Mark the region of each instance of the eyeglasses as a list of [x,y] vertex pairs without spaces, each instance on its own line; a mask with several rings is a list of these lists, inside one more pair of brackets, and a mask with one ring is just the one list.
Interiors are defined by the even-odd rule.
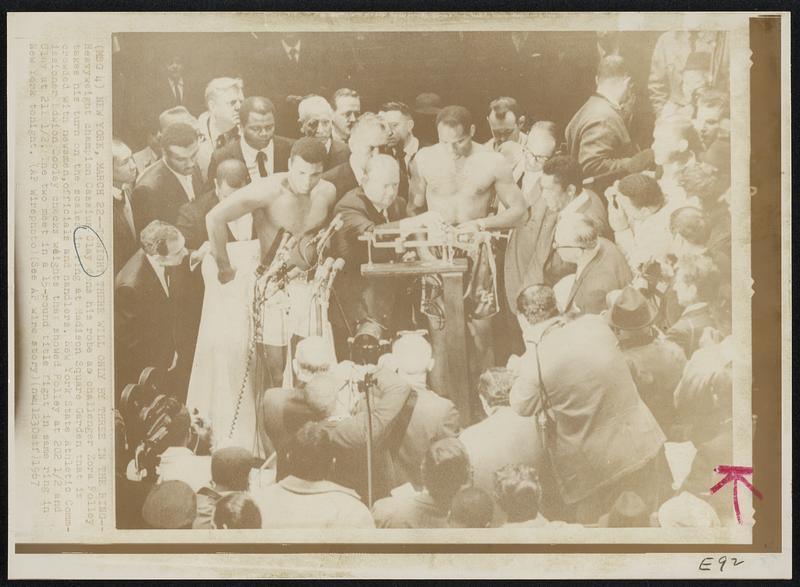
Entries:
[[534,153],[529,149],[526,146],[522,145],[522,147],[526,157],[538,163],[543,163],[549,160],[553,156],[549,155],[539,155]]

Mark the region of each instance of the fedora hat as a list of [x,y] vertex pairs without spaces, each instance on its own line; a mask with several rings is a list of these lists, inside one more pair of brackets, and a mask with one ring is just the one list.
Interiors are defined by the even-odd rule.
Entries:
[[639,290],[631,286],[627,286],[619,294],[607,314],[607,320],[610,326],[623,330],[636,330],[648,327],[653,323],[657,316],[657,311]]

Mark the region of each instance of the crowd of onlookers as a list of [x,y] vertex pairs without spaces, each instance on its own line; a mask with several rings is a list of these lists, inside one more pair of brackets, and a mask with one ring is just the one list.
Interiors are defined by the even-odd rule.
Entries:
[[[114,188],[117,522],[124,528],[330,528],[553,527],[573,524],[594,527],[708,527],[730,523],[733,511],[728,494],[710,494],[716,466],[730,461],[732,450],[732,376],[731,199],[750,196],[731,190],[727,39],[719,32],[668,32],[659,37],[652,54],[646,93],[633,84],[624,34],[599,34],[591,53],[596,89],[577,110],[541,117],[522,78],[485,106],[485,125],[492,137],[479,148],[501,152],[525,201],[525,217],[494,247],[500,311],[493,317],[495,366],[483,371],[474,390],[479,417],[468,418],[454,407],[452,390],[431,388],[437,353],[426,332],[391,328],[392,347],[365,360],[350,361],[339,329],[335,358],[324,339],[312,335],[297,342],[289,359],[295,386],[255,390],[257,448],[226,445],[224,432],[186,403],[203,298],[203,278],[193,269],[208,251],[207,213],[257,178],[298,169],[298,159],[320,167],[322,180],[336,187],[336,211],[348,214],[343,234],[358,234],[405,217],[418,180],[415,153],[437,142],[437,114],[447,110],[436,92],[419,91],[411,105],[391,100],[364,114],[358,90],[317,85],[305,71],[304,38],[287,34],[265,59],[264,90],[232,76],[209,80],[203,94],[184,81],[182,59],[168,56],[161,91],[130,111],[146,118],[139,148],[114,141]],[[512,39],[508,77],[529,68],[531,78],[553,69],[527,62],[529,37]],[[349,302],[390,294],[351,274],[352,295],[339,293],[347,325]],[[645,109],[653,119],[652,143],[642,149],[634,138],[635,114]],[[258,219],[228,222],[228,243],[254,239]],[[363,263],[364,251],[335,236],[332,250],[353,268]],[[298,134],[322,142],[321,156],[294,141]],[[474,126],[459,113],[462,133],[475,134]]]

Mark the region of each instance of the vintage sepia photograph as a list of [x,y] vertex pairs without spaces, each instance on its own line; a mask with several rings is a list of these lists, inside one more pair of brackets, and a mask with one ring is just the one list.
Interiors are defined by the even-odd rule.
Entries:
[[713,493],[718,464],[732,462],[731,197],[750,197],[731,190],[730,59],[728,34],[721,30],[598,31],[119,33],[112,38],[116,525],[122,529],[397,529],[529,527],[708,528],[742,524],[727,492]]
[[673,578],[741,579],[791,576],[791,185],[789,18],[788,13],[668,12],[503,13],[475,12],[197,12],[13,13],[9,15],[9,364],[9,576],[17,578]]

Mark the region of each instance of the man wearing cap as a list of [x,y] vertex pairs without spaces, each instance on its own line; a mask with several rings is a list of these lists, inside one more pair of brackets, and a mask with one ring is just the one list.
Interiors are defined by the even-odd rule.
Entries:
[[563,313],[579,314],[583,313],[598,314],[606,309],[605,299],[608,292],[624,287],[632,280],[632,274],[623,253],[611,241],[599,236],[597,228],[588,216],[578,213],[562,214],[556,227],[553,246],[564,261],[576,265],[576,272],[565,277],[554,287],[557,297],[562,293],[559,306]]
[[641,292],[634,287],[628,286],[619,292],[607,315],[609,325],[615,333],[641,398],[649,408],[663,430],[672,438],[672,428],[675,418],[673,400],[673,393],[680,379],[686,364],[686,359],[680,347],[659,334],[654,325],[657,315],[657,311]]
[[553,290],[546,286],[535,285],[523,290],[518,299],[518,307],[523,320],[525,338],[530,347],[521,360],[520,374],[510,393],[510,406],[521,416],[536,416],[537,426],[530,433],[541,435],[542,445],[551,462],[561,498],[565,505],[564,513],[579,523],[593,523],[607,511],[620,492],[629,489],[651,501],[652,508],[658,503],[660,473],[666,465],[663,454],[664,434],[650,411],[640,398],[624,357],[617,345],[617,340],[603,317],[595,315],[584,315],[570,322],[559,315]]

